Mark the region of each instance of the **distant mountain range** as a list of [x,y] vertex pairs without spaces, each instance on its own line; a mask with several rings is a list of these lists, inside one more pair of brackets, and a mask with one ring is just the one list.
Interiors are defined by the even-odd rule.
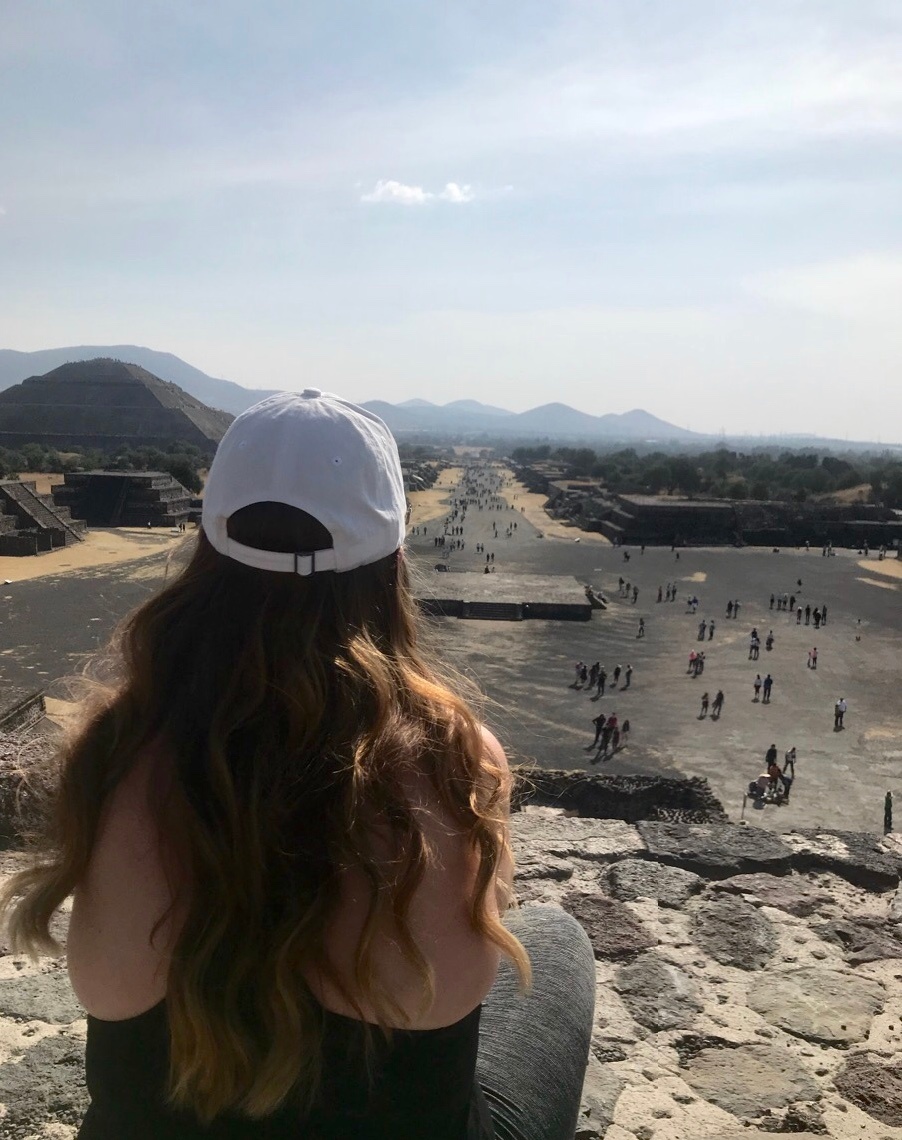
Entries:
[[41,375],[65,363],[88,360],[103,357],[139,365],[161,379],[171,381],[208,406],[236,414],[278,390],[250,390],[230,381],[211,377],[172,354],[132,345],[108,345],[104,346],[77,346],[26,352],[0,349],[0,392],[30,376]]
[[[396,405],[377,400],[365,402],[396,434],[460,434],[502,436],[518,438],[550,437],[587,440],[606,439],[678,441],[705,440],[705,436],[677,427],[639,409],[619,415],[592,416],[561,403],[550,403],[519,414],[471,399],[458,399],[442,406],[423,399],[412,399]],[[139,365],[159,378],[171,381],[208,406],[237,414],[279,389],[252,390],[223,379],[211,377],[172,354],[133,345],[91,345],[23,352],[0,348],[0,392],[32,375],[41,375],[65,363],[105,357]]]
[[[397,436],[458,436],[472,439],[533,441],[542,439],[591,444],[613,442],[706,448],[723,445],[810,448],[827,446],[836,451],[895,448],[891,445],[833,439],[800,434],[749,437],[739,434],[714,436],[688,431],[638,408],[622,414],[590,415],[562,403],[551,403],[519,413],[471,399],[460,399],[441,405],[417,397],[395,405],[374,399],[364,405],[382,417]],[[248,389],[230,381],[210,376],[172,354],[134,345],[72,346],[29,352],[0,349],[0,392],[32,375],[41,375],[65,363],[105,357],[139,365],[156,376],[174,383],[209,407],[237,414],[279,389]]]
[[549,437],[577,440],[616,439],[620,440],[703,441],[705,437],[674,425],[639,409],[622,414],[590,415],[559,402],[550,403],[519,413],[471,400],[456,400],[441,406],[418,398],[395,405],[382,401],[370,401],[365,405],[378,414],[395,433],[455,433],[522,438]]

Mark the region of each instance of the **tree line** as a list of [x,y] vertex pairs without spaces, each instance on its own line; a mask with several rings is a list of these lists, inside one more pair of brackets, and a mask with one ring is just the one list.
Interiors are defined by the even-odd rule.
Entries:
[[565,465],[573,475],[600,479],[610,491],[623,494],[676,494],[740,500],[777,500],[803,502],[813,495],[825,495],[862,486],[868,501],[891,508],[902,509],[902,460],[890,454],[860,453],[845,457],[813,450],[745,453],[723,447],[699,453],[674,455],[659,451],[640,455],[633,447],[601,454],[588,447],[575,448],[538,445],[515,448],[511,454],[515,462],[527,464],[547,460]]
[[136,471],[160,471],[169,473],[183,486],[194,494],[199,493],[203,485],[200,472],[208,468],[213,458],[212,453],[205,453],[196,445],[180,441],[174,441],[162,448],[150,446],[122,447],[111,450],[91,448],[74,448],[63,451],[38,443],[31,442],[14,449],[0,447],[0,478],[26,478],[30,473],[49,472],[65,473],[83,470]]

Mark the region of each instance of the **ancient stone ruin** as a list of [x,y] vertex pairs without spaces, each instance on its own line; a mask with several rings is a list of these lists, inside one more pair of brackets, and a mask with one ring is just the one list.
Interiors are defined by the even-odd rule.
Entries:
[[55,503],[52,496],[37,493],[35,481],[0,481],[0,556],[18,556],[33,555],[82,541],[85,531],[85,522],[73,518],[68,506]]
[[833,504],[792,503],[775,501],[733,501],[698,497],[694,499],[611,493],[595,480],[568,477],[558,465],[543,463],[515,467],[518,476],[530,490],[547,496],[545,507],[551,517],[590,532],[599,532],[615,543],[638,544],[794,546],[809,542],[815,546],[830,542],[839,546],[890,546],[902,539],[902,521],[892,509],[865,503]]
[[57,506],[71,512],[72,516],[93,527],[143,526],[172,527],[188,520],[192,501],[191,494],[168,472],[124,472],[91,471],[68,473],[64,477],[65,483],[52,486],[52,499]]
[[15,448],[32,441],[60,449],[74,447],[112,450],[120,447],[164,446],[175,441],[190,443],[212,453],[233,418],[230,414],[209,408],[176,385],[158,378],[138,365],[102,358],[65,364],[41,376],[31,377],[0,392],[0,446]]

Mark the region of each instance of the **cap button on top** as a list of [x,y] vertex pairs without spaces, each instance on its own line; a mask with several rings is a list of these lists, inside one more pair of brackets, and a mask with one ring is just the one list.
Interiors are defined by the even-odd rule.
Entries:
[[316,398],[322,396],[322,391],[319,389],[310,387],[312,388],[305,388],[300,395],[304,398]]

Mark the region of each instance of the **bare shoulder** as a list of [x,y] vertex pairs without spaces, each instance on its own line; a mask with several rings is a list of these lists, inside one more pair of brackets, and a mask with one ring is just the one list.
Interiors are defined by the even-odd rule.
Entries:
[[489,728],[483,724],[479,726],[486,750],[490,758],[494,762],[505,771],[509,773],[509,763],[505,752],[501,744]]
[[171,923],[162,927],[152,939],[153,928],[173,902],[150,802],[155,780],[160,778],[158,753],[151,748],[137,758],[133,766],[116,787],[103,808],[87,872],[75,889],[67,949],[69,974],[74,991],[89,1013],[100,1018],[114,1020],[133,1016],[152,1006],[165,995],[169,952],[173,931]]

